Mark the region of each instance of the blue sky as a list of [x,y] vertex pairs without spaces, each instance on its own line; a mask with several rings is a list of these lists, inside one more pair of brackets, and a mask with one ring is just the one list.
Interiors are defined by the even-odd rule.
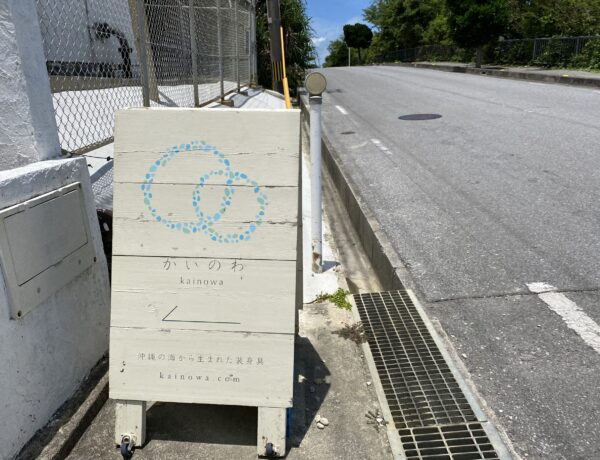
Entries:
[[373,0],[306,0],[308,7],[308,14],[312,19],[312,26],[315,32],[314,42],[318,52],[319,58],[319,62],[322,63],[327,55],[327,47],[329,43],[339,37],[343,32],[343,25],[348,23],[365,22],[362,16],[363,9],[371,4]]

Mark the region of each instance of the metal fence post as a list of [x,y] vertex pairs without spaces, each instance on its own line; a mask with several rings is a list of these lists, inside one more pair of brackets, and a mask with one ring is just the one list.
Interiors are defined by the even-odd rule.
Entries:
[[137,0],[136,5],[140,45],[138,52],[139,53],[141,76],[141,81],[144,107],[150,107],[149,77],[148,70],[148,64],[146,48],[146,38],[145,13],[144,0]]
[[241,89],[240,74],[240,64],[239,41],[239,30],[238,7],[238,0],[234,0],[234,15],[235,37],[235,56],[236,54],[235,68],[237,87],[238,93]]
[[195,15],[195,11],[194,0],[189,0],[189,13],[190,35],[191,44],[192,62],[192,78],[194,94],[194,106],[199,108],[200,104],[199,100],[198,79],[198,65],[197,58],[198,54],[197,41],[197,37]]
[[220,93],[221,101],[223,101],[225,96],[224,83],[224,70],[222,34],[222,21],[221,4],[221,0],[217,0],[217,40],[218,44],[219,64]]
[[250,35],[250,50],[249,48],[250,57],[249,55],[251,70],[251,83],[257,84],[257,75],[258,71],[257,66],[257,60],[256,37],[256,4],[255,0],[252,0],[251,10],[250,17],[250,26],[251,30]]

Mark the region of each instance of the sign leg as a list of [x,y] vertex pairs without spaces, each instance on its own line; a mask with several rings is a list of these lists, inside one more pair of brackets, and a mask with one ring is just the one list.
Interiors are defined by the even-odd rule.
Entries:
[[257,451],[259,456],[276,457],[283,457],[286,453],[286,421],[287,409],[283,408],[276,408],[258,407]]
[[136,447],[141,447],[145,444],[146,428],[146,401],[116,400],[115,417],[116,422],[115,431],[115,441],[117,445],[121,445],[123,436],[128,436],[134,443]]

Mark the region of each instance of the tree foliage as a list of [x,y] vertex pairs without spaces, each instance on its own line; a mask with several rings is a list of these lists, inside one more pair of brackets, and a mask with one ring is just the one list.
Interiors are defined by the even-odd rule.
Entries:
[[462,47],[480,47],[489,43],[496,39],[506,30],[508,23],[508,10],[506,0],[489,0],[485,1],[475,0],[446,0],[449,14],[449,20],[450,36],[456,44]]
[[536,38],[541,37],[593,35],[600,34],[600,1],[596,0],[538,0],[534,1],[512,0],[507,0],[509,13],[509,26],[507,30],[507,36],[511,38]]
[[353,24],[355,25],[347,24],[343,27],[344,35],[344,40],[349,47],[353,48],[362,49],[367,48],[370,46],[373,36],[371,29],[367,25],[359,23]]
[[[295,93],[297,87],[302,85],[306,68],[312,67],[315,59],[315,51],[312,41],[313,32],[310,23],[310,19],[307,14],[305,0],[280,0],[281,22],[284,32],[285,53],[288,78],[292,92]],[[272,72],[270,52],[270,40],[267,13],[266,0],[258,0],[256,5],[257,31],[258,83],[268,88],[272,87]]]
[[447,19],[446,9],[444,0],[376,0],[364,10],[364,18],[376,27],[377,31],[373,41],[373,48],[376,53],[383,53],[400,48],[409,48],[418,46],[424,43],[442,43],[448,40]]
[[343,29],[344,35],[344,40],[347,46],[358,50],[359,62],[360,64],[362,61],[361,54],[361,50],[367,48],[371,45],[373,34],[371,30],[366,24],[357,23],[353,25],[349,24],[344,25]]
[[375,35],[371,49],[376,55],[399,49],[431,44],[456,44],[470,48],[475,48],[499,36],[507,38],[533,38],[559,36],[593,35],[600,34],[600,0],[374,0],[364,11],[364,18],[375,27]]
[[[328,55],[325,60],[324,67],[333,67],[348,66],[348,47],[343,37],[341,37],[331,42],[328,47]],[[350,57],[352,62],[358,62],[358,51],[355,49],[350,49]]]

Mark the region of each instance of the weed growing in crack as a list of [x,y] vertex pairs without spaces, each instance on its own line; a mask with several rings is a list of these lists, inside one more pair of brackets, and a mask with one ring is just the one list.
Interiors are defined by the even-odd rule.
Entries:
[[316,299],[317,302],[331,301],[333,303],[339,308],[346,310],[351,310],[352,306],[346,297],[351,293],[339,287],[336,292],[332,294],[320,294]]

